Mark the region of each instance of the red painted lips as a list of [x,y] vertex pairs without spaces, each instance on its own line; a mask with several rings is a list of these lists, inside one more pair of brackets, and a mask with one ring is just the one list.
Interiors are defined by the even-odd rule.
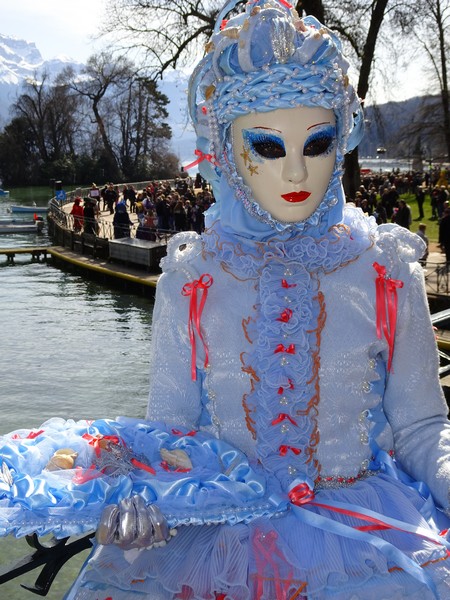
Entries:
[[282,198],[288,202],[293,203],[297,203],[305,201],[311,194],[310,192],[302,191],[298,192],[292,192],[287,194],[281,195]]

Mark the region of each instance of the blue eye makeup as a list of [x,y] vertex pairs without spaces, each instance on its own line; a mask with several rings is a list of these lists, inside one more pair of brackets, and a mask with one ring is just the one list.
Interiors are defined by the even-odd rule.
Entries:
[[314,157],[325,156],[332,152],[335,143],[336,135],[336,128],[331,125],[322,128],[317,131],[312,133],[308,138],[305,143],[303,151],[303,155],[309,157]]
[[243,135],[244,143],[255,156],[264,159],[273,160],[287,156],[286,155],[285,146],[283,140],[278,136],[270,132],[254,129],[252,130],[243,130]]

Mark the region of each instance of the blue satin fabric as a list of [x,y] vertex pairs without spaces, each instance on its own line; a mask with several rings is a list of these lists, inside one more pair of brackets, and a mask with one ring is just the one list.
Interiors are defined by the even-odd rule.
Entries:
[[[432,579],[423,568],[392,544],[384,540],[369,533],[351,527],[319,514],[294,506],[293,509],[295,515],[300,521],[317,528],[358,541],[368,543],[375,547],[395,566],[401,568],[417,580],[424,584],[431,590],[435,597],[439,600],[439,596],[437,592],[435,584]],[[328,503],[338,508],[343,508],[367,514],[386,521],[394,521],[380,515],[375,515],[370,511],[362,509],[356,506],[338,503]]]
[[[444,552],[450,550],[450,543],[444,536],[439,534],[441,527],[449,528],[448,518],[439,513],[426,483],[415,481],[402,471],[389,454],[379,449],[372,464],[376,464],[382,473],[395,480],[400,481],[409,487],[417,491],[425,501],[422,505],[420,512],[424,518],[431,527],[427,528],[414,525],[398,519],[391,518],[362,506],[350,503],[326,500],[323,502],[324,506],[318,509],[314,506],[314,502],[321,504],[321,494],[316,495],[312,505],[292,506],[292,510],[297,519],[306,524],[330,533],[357,541],[369,543],[382,553],[391,564],[402,569],[421,583],[427,586],[436,598],[440,598],[432,577],[415,561],[394,545],[369,532],[363,531],[333,519],[333,509],[346,511],[347,514],[352,513],[356,519],[355,513],[368,518],[359,520],[360,527],[371,523],[369,519],[375,519],[385,524],[388,529],[397,530],[432,541],[436,546],[436,558]],[[372,416],[376,424],[383,424],[383,417],[381,409]],[[312,489],[312,481],[305,481]]]
[[[103,508],[133,494],[141,494],[148,503],[156,502],[167,517],[172,528],[180,524],[231,523],[247,521],[258,516],[270,516],[281,509],[269,497],[276,489],[269,490],[264,477],[251,466],[243,453],[222,441],[198,432],[194,435],[186,435],[163,425],[126,418],[119,418],[115,421],[105,420],[80,424],[50,420],[41,428],[45,431],[34,439],[13,439],[12,434],[1,439],[0,454],[13,479],[11,487],[3,480],[0,486],[0,534],[22,536],[33,531],[42,534],[52,531],[59,537],[77,534],[95,529]],[[114,477],[89,469],[95,458],[95,449],[82,436],[87,433],[91,435],[116,436],[139,462],[151,466],[156,474],[132,465],[129,471]],[[76,483],[76,470],[47,471],[45,467],[56,448],[74,448],[79,454],[75,466],[89,477],[81,483]],[[162,465],[160,448],[171,450],[182,449],[187,453],[193,465],[192,471],[186,472],[166,471]],[[20,432],[26,436],[29,432]]]

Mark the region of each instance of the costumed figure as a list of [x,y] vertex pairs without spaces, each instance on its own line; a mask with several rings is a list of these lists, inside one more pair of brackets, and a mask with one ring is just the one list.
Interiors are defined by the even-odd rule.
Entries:
[[[392,224],[379,226],[351,204],[346,207],[341,182],[343,156],[361,140],[363,119],[360,104],[349,81],[338,38],[311,16],[301,19],[285,0],[250,1],[243,13],[224,21],[232,3],[219,15],[216,30],[190,82],[190,109],[197,133],[197,156],[200,173],[213,187],[216,203],[206,212],[206,233],[185,232],[171,239],[158,286],[153,321],[150,390],[147,421],[126,418],[74,423],[53,419],[32,433],[26,430],[3,437],[1,451],[4,463],[0,520],[4,533],[53,532],[60,536],[98,528],[96,546],[66,598],[73,600],[183,599],[188,600],[361,600],[449,598],[450,572],[446,531],[449,522],[450,428],[438,376],[438,358],[425,295],[422,270],[416,261],[423,255],[423,241],[407,230]],[[69,470],[52,469],[63,441]]]

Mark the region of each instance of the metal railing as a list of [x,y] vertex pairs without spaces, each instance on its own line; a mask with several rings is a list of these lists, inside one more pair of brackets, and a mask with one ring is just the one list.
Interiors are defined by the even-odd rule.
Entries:
[[429,293],[448,295],[450,287],[449,284],[449,275],[450,263],[445,262],[434,263],[427,262],[424,268],[426,291]]
[[[49,201],[49,215],[57,224],[66,229],[75,233],[80,233],[75,226],[76,217],[63,210],[64,205],[73,203],[76,197],[87,197],[92,188],[88,187],[85,188],[77,188],[67,193],[65,199],[61,200],[54,197]],[[114,239],[114,227],[111,221],[103,218],[100,214],[90,225],[89,229],[99,238],[108,239]],[[165,244],[177,231],[169,229],[164,229],[156,227],[145,227],[144,232],[148,237]],[[126,184],[117,184],[116,188],[122,188],[126,185],[132,185],[137,192],[141,191],[147,187],[149,183],[149,181]],[[130,237],[135,238],[139,228],[141,231],[143,227],[136,223],[130,227]],[[173,188],[175,184],[175,180],[165,180],[160,182],[164,186],[168,184]],[[83,218],[83,223],[89,222],[89,219]]]

